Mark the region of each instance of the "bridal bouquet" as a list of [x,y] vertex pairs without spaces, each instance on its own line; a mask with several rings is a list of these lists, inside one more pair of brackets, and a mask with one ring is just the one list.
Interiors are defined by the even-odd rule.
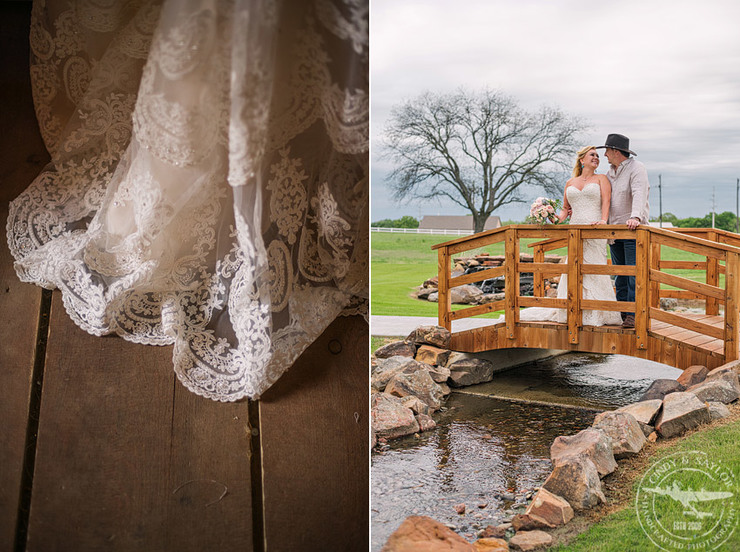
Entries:
[[530,209],[530,213],[527,219],[530,222],[537,224],[543,224],[551,223],[556,224],[559,222],[557,213],[560,209],[560,201],[547,198],[539,197],[532,205]]

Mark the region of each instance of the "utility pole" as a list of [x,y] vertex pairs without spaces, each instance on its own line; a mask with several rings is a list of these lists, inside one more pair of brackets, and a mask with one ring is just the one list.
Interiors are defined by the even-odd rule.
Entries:
[[715,191],[716,187],[713,187],[712,202],[712,227],[714,230],[715,226],[715,212],[716,208],[715,199]]
[[662,176],[663,175],[659,174],[659,183],[658,187],[659,191],[659,227],[662,228],[662,221],[663,223],[662,216]]

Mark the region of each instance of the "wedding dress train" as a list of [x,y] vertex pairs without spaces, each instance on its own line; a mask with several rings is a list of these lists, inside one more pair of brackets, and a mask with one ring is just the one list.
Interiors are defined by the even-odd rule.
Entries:
[[[580,190],[572,186],[567,188],[566,194],[572,209],[571,224],[590,224],[601,219],[601,194],[598,182],[589,182]],[[611,278],[606,275],[583,274],[582,299],[589,300],[617,301]],[[558,308],[533,307],[520,310],[520,321],[549,321],[567,323],[567,310]],[[582,324],[590,326],[613,325],[622,325],[621,313],[617,311],[584,310],[582,314]],[[606,264],[606,240],[591,240],[583,240],[583,264]],[[567,274],[562,274],[557,291],[557,299],[567,299]]]
[[368,314],[368,0],[131,0],[123,3],[115,0],[34,1],[30,36],[32,86],[38,122],[52,162],[11,205],[7,226],[8,243],[20,279],[62,292],[63,305],[76,324],[93,335],[116,334],[135,343],[173,346],[174,369],[181,382],[194,393],[223,402],[259,397],[339,314]]

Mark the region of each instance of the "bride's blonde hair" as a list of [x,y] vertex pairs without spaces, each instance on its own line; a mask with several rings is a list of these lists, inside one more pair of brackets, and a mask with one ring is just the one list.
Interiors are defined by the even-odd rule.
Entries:
[[579,177],[582,173],[582,162],[581,162],[583,158],[590,150],[595,149],[595,146],[586,146],[577,152],[577,159],[572,173],[573,177]]

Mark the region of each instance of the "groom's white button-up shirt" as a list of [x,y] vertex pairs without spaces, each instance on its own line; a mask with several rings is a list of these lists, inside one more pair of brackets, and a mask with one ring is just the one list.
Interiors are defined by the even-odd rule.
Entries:
[[612,165],[607,173],[607,177],[611,184],[611,203],[608,224],[624,224],[629,218],[638,218],[642,224],[648,223],[649,213],[649,206],[648,202],[649,192],[649,184],[647,172],[643,164],[633,158],[627,158],[615,169]]

